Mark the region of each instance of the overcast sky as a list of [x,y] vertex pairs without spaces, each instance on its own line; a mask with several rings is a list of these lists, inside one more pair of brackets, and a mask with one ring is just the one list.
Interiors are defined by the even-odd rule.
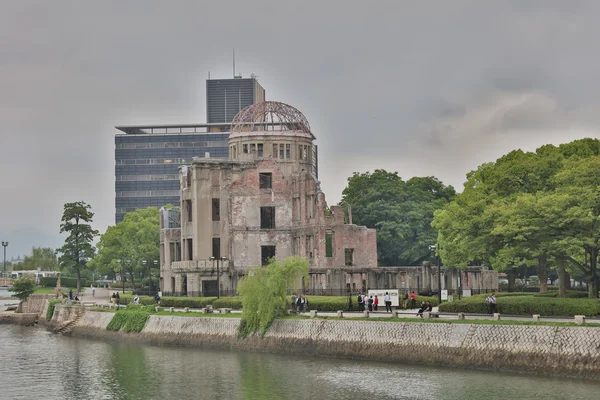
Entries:
[[350,174],[382,168],[397,172],[404,178],[433,175],[461,190],[467,172],[514,149],[532,150],[546,143],[561,143],[584,137],[598,137],[600,118],[599,2],[595,1],[377,1],[141,1],[52,1],[0,0],[0,137],[1,195],[0,239],[9,241],[8,259],[38,245],[60,246],[58,232],[63,203],[83,200],[93,206],[96,228],[103,232],[114,220],[114,125],[195,123],[205,121],[205,78],[231,78],[231,51],[236,48],[236,73],[257,74],[269,100],[283,101],[297,107],[309,119],[319,146],[320,178],[329,203],[337,202]]

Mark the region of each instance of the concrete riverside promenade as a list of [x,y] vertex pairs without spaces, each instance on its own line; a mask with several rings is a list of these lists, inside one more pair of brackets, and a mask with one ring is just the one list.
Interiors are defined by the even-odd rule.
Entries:
[[600,327],[586,326],[503,325],[493,324],[417,322],[383,322],[366,318],[360,320],[315,318],[275,320],[264,336],[252,335],[246,338],[238,337],[241,318],[212,316],[185,316],[175,311],[169,315],[151,315],[140,333],[127,333],[123,331],[111,331],[106,328],[116,313],[89,310],[89,307],[57,305],[49,325],[53,330],[74,336],[149,344],[203,347],[232,350],[262,351],[275,353],[325,356],[484,369],[499,369],[516,372],[549,374],[600,380]]
[[[494,320],[530,322],[532,321],[539,322],[582,323],[596,323],[600,324],[600,317],[583,317],[582,321],[580,316],[544,316],[510,315],[498,314],[494,315],[488,314],[446,313],[438,313],[438,307],[433,307],[432,313],[424,313],[423,318],[437,318],[445,320]],[[96,288],[95,296],[92,296],[92,290],[88,287],[81,297],[81,303],[89,304],[93,303],[99,306],[112,304],[110,300],[110,296],[118,291],[114,289]],[[396,310],[396,313],[385,312],[385,307],[380,307],[379,311],[367,313],[369,318],[419,318],[417,313],[419,309]],[[365,313],[357,311],[346,311],[342,310],[342,318],[364,318]],[[339,311],[334,312],[330,311],[317,311],[317,317],[339,317]],[[173,312],[201,312],[201,309],[173,308]],[[231,310],[231,313],[241,313],[241,310]],[[161,307],[161,309],[169,311],[171,307]],[[302,315],[310,316],[310,312],[307,312]]]

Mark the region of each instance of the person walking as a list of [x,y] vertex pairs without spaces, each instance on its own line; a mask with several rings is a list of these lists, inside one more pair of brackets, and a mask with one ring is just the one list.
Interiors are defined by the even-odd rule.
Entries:
[[367,301],[368,303],[368,311],[373,311],[373,305],[374,299],[373,301],[373,296],[371,296],[373,295],[369,296]]
[[291,308],[294,313],[296,312],[296,305],[297,297],[294,293],[291,297]]
[[158,293],[154,296],[154,299],[157,305],[158,303],[159,305],[160,299],[160,297]]
[[412,291],[409,296],[411,305],[411,309],[417,308],[416,307],[417,296],[414,291]]
[[92,296],[95,297],[95,288],[92,283],[91,287],[92,291]]
[[378,311],[378,308],[379,300],[377,295],[375,295],[374,301],[373,305],[374,311]]
[[403,299],[403,309],[406,310],[408,305],[409,299],[409,294],[407,293],[405,293]]
[[495,314],[496,312],[496,300],[495,293],[492,293],[490,296],[486,297],[486,301],[488,304],[489,314]]
[[117,306],[120,306],[120,296],[118,292],[116,294],[116,302]]
[[72,289],[69,289],[69,299],[72,300],[73,300],[73,293]]
[[357,299],[358,305],[358,311],[360,312],[364,311],[364,298],[362,292],[359,292]]
[[386,292],[384,296],[384,301],[386,309],[386,312],[392,312],[391,302],[391,298],[388,292]]

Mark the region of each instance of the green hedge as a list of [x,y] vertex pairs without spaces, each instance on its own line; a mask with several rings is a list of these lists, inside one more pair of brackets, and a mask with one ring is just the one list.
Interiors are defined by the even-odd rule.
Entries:
[[[40,277],[40,286],[47,287],[56,287],[58,277]],[[61,277],[61,287],[77,288],[77,278],[65,277]],[[90,282],[85,279],[81,279],[81,288],[89,286]]]
[[242,307],[241,297],[222,297],[218,299],[215,297],[171,297],[165,296],[160,299],[160,307],[169,307],[182,308],[186,307],[193,308],[203,308],[211,304],[215,308],[224,308],[241,309]]
[[[600,301],[596,299],[586,299],[531,296],[509,296],[497,298],[497,312],[502,314],[523,315],[529,315],[538,314],[544,316],[568,316],[579,315],[594,316],[600,314]],[[473,297],[465,300],[444,303],[439,306],[439,311],[456,313],[458,312],[483,314],[488,313],[488,305],[485,301],[478,297]]]
[[[122,305],[126,305],[133,304],[133,299],[135,296],[129,293],[119,293],[120,299],[120,304]],[[155,301],[153,297],[149,296],[139,296],[141,305],[155,305]]]

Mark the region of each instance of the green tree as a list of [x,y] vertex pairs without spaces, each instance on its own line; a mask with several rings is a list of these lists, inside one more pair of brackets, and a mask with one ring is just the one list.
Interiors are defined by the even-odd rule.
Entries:
[[[125,215],[124,220],[113,226],[108,227],[107,231],[101,236],[97,245],[98,253],[90,265],[101,269],[107,267],[111,269],[116,273],[120,273],[123,280],[129,273],[134,289],[135,287],[135,277],[141,273],[147,275],[153,267],[158,268],[158,262],[155,267],[154,261],[159,261],[160,251],[160,231],[159,210],[155,207],[149,207],[145,209],[138,209]],[[142,265],[144,261],[148,262],[146,266]]]
[[[35,284],[33,280],[27,277],[22,277],[13,281],[13,285],[8,290],[14,293],[13,296],[18,298],[23,302],[27,300],[29,296],[33,293]],[[21,306],[19,304],[19,311],[21,310]]]
[[434,177],[416,177],[404,182],[398,174],[376,169],[373,173],[356,173],[348,179],[348,186],[344,189],[341,205],[351,205],[354,223],[377,229],[378,258],[380,265],[421,265],[423,261],[432,260],[432,255],[428,247],[437,240],[437,232],[431,225],[435,210],[443,207],[455,197],[455,190],[450,186],[446,186]]
[[91,210],[91,206],[83,202],[65,203],[60,228],[60,233],[67,233],[68,235],[63,246],[58,250],[61,254],[59,261],[60,265],[70,271],[76,274],[77,278],[77,290],[80,291],[81,287],[81,273],[88,260],[92,259],[94,255],[94,248],[92,244],[94,237],[98,235],[98,231],[94,230],[90,225],[94,214]]
[[257,332],[263,335],[274,320],[284,315],[287,308],[287,288],[297,290],[300,286],[301,279],[308,279],[309,264],[306,258],[294,256],[281,261],[271,259],[268,265],[250,270],[239,286],[238,290],[242,299],[242,321],[240,334],[244,336]]
[[25,256],[22,261],[14,266],[14,270],[37,270],[38,268],[43,271],[54,271],[58,269],[58,264],[56,251],[50,248],[33,247],[31,256]]
[[598,275],[596,265],[600,249],[596,230],[598,211],[598,189],[600,185],[600,140],[584,139],[556,147],[549,145],[543,146],[534,153],[514,151],[492,163],[486,164],[468,174],[464,191],[442,210],[436,212],[433,225],[439,232],[439,239],[443,246],[442,256],[446,262],[459,265],[474,262],[479,262],[509,272],[509,288],[514,281],[516,268],[535,265],[539,274],[542,292],[546,290],[549,266],[557,266],[561,277],[561,292],[565,293],[568,268],[576,268],[587,277],[590,287],[590,296],[597,297]]

